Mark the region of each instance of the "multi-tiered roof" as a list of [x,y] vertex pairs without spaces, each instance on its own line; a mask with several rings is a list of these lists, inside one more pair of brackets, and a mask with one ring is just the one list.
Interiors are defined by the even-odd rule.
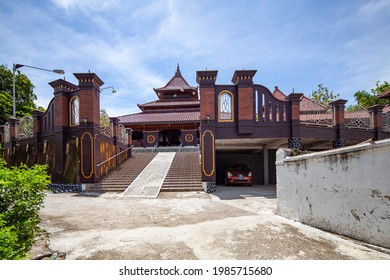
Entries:
[[162,123],[199,122],[200,102],[198,94],[198,88],[189,85],[182,75],[178,64],[175,74],[171,79],[164,87],[154,88],[155,93],[159,99],[154,101],[138,105],[142,112],[134,114],[127,115],[120,117],[120,122],[127,125],[145,123]]

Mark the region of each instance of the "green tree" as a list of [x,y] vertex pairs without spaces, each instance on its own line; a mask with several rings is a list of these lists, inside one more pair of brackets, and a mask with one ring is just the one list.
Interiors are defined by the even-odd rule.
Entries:
[[34,237],[39,231],[39,211],[43,204],[46,193],[45,191],[50,183],[49,177],[47,174],[47,167],[44,165],[36,165],[30,168],[25,165],[15,168],[16,167],[7,168],[4,160],[0,158],[0,259],[21,259],[26,258],[34,241]]
[[109,127],[110,123],[110,119],[105,109],[102,108],[100,111],[100,126]]
[[331,90],[321,84],[319,84],[317,90],[313,90],[311,96],[310,94],[309,98],[325,106],[330,107],[330,104],[338,98],[340,94],[336,94]]
[[[33,91],[34,86],[24,73],[23,75],[18,69],[15,75],[15,85],[16,107],[16,117],[20,118],[27,115],[30,115],[32,110],[36,109],[36,106],[34,102],[37,98]],[[12,93],[13,87],[13,75],[12,70],[8,69],[6,65],[0,65],[0,124],[4,124],[9,117],[12,117],[13,107]]]
[[[374,105],[381,104],[386,105],[388,101],[386,99],[382,99],[378,97],[379,95],[383,94],[386,90],[390,88],[390,84],[386,81],[382,83],[378,80],[375,85],[375,88],[372,88],[370,93],[365,90],[363,90],[355,92],[354,96],[358,106],[361,108],[365,109],[369,107]],[[348,110],[353,110],[354,106],[356,107],[356,105],[351,105],[353,106],[348,107]]]

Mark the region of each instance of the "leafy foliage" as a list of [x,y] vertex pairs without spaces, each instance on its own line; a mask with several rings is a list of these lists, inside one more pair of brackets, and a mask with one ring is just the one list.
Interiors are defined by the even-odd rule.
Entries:
[[[355,98],[359,106],[365,108],[379,104],[381,104],[386,105],[388,101],[385,99],[378,98],[378,96],[385,92],[386,90],[390,88],[390,84],[386,81],[381,84],[381,82],[377,81],[374,88],[371,89],[371,93],[368,92],[364,90],[360,91],[357,91],[354,95]],[[353,107],[349,107],[348,110],[353,110]]]
[[101,109],[100,112],[100,126],[109,127],[110,123],[110,119],[105,109]]
[[320,103],[325,106],[330,107],[330,104],[338,98],[340,94],[334,94],[332,90],[330,90],[326,87],[321,84],[319,84],[317,90],[312,91],[312,94],[308,97],[311,99],[315,101]]
[[[16,108],[16,117],[20,118],[24,116],[30,115],[32,110],[33,110],[37,107],[34,102],[37,98],[33,91],[34,86],[30,80],[28,79],[26,75],[23,74],[22,75],[18,69],[15,75],[15,86]],[[12,117],[13,107],[13,101],[12,97],[13,87],[13,75],[12,70],[8,69],[5,65],[0,65],[0,124],[5,123],[8,118]]]
[[36,165],[30,168],[24,165],[17,168],[13,167],[9,168],[5,167],[5,161],[0,158],[0,259],[21,259],[26,258],[28,253],[39,230],[39,211],[43,204],[45,196],[45,191],[50,183],[49,177],[47,174],[47,166],[43,165]]

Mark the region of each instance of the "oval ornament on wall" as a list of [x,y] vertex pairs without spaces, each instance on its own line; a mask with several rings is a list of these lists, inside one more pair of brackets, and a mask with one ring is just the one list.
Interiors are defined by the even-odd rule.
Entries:
[[185,137],[186,142],[190,142],[189,143],[193,141],[194,139],[193,135],[191,134],[186,134]]
[[147,142],[150,144],[154,143],[155,141],[155,137],[153,135],[149,135],[147,138]]
[[214,141],[214,135],[212,131],[208,130],[207,130],[203,132],[201,141],[202,153],[201,157],[202,161],[202,168],[203,174],[209,177],[213,175],[215,171],[214,168],[215,164],[215,160],[214,156],[215,152]]

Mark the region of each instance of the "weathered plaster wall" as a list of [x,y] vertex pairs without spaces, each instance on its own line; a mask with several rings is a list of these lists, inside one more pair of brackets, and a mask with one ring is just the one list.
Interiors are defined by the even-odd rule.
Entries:
[[278,214],[328,231],[334,232],[388,248],[390,248],[390,139],[327,151],[296,156],[291,156],[291,150],[279,149],[276,156],[277,180]]

